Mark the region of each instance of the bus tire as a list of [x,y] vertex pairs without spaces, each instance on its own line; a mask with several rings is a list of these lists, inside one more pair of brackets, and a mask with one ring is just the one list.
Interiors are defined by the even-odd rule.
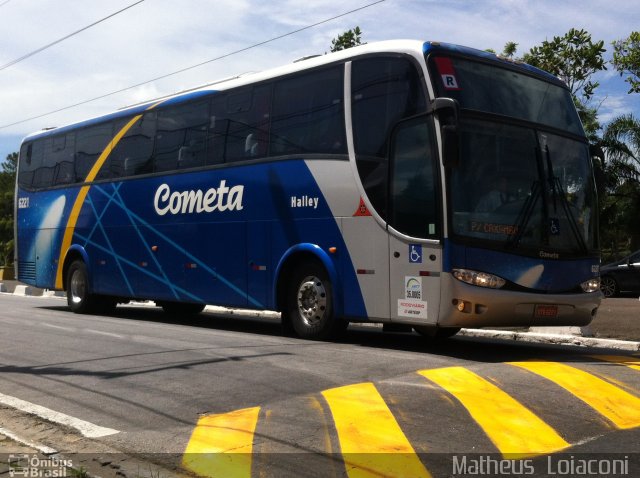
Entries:
[[333,286],[325,269],[316,261],[307,261],[297,265],[292,274],[286,297],[284,322],[292,328],[296,335],[302,338],[314,340],[324,340],[334,336],[347,327],[349,323],[335,316]]
[[86,314],[94,312],[99,304],[98,297],[90,292],[87,269],[85,263],[80,260],[75,260],[69,267],[67,274],[66,286],[67,296],[67,303],[72,312],[79,314]]
[[204,310],[205,304],[190,303],[172,302],[160,302],[159,304],[167,315],[178,317],[182,316],[189,317],[194,316],[198,314]]
[[413,326],[413,329],[420,335],[427,339],[432,340],[442,340],[450,338],[457,334],[461,329],[457,327],[442,327],[434,326],[428,325],[430,326]]

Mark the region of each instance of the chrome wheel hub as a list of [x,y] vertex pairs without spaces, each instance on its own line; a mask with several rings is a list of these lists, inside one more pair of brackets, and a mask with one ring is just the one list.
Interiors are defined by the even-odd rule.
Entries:
[[610,297],[614,295],[615,291],[615,283],[612,279],[607,277],[608,278],[603,278],[601,281],[601,290],[605,296],[606,297]]
[[323,320],[327,304],[326,290],[320,279],[313,276],[309,276],[304,279],[300,285],[297,297],[297,302],[299,314],[305,325],[310,327],[318,324]]

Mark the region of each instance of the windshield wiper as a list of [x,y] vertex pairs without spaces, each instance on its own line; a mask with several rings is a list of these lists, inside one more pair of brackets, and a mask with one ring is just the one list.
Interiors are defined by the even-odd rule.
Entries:
[[532,216],[541,192],[540,181],[538,180],[533,182],[530,192],[521,210],[520,211],[516,220],[516,234],[508,240],[506,246],[509,248],[517,248],[524,234],[526,228]]
[[573,234],[578,242],[581,249],[584,253],[588,252],[588,248],[585,240],[580,231],[580,227],[576,219],[571,210],[571,205],[565,193],[559,178],[556,177],[554,173],[552,160],[548,145],[545,145],[545,154],[547,165],[547,177],[552,195],[553,199],[554,213],[557,213],[557,206],[556,199],[560,198],[561,204],[564,212],[569,221],[570,227]]

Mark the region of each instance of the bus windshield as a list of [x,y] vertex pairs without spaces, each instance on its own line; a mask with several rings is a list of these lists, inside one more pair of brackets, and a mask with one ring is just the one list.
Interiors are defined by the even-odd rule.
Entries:
[[561,86],[503,68],[464,60],[437,57],[431,63],[438,95],[456,98],[461,106],[460,127],[460,162],[448,175],[452,237],[493,248],[551,258],[592,255],[597,249],[596,195],[589,153],[580,122],[568,90]]

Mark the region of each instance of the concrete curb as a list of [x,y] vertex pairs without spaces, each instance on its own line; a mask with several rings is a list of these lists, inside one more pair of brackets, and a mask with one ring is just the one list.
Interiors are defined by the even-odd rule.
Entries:
[[58,454],[58,451],[50,447],[36,443],[17,434],[5,428],[0,427],[0,435],[3,435],[16,442],[33,449],[36,450],[46,456]]
[[23,285],[17,285],[14,290],[13,294],[15,295],[24,296],[29,296],[33,295],[33,288],[29,286]]
[[467,337],[473,337],[510,340],[531,343],[551,344],[562,345],[571,345],[585,347],[604,348],[636,352],[640,351],[640,342],[628,341],[612,339],[606,339],[590,337],[583,337],[572,335],[553,334],[528,332],[520,332],[496,330],[476,329],[462,329],[457,335]]

